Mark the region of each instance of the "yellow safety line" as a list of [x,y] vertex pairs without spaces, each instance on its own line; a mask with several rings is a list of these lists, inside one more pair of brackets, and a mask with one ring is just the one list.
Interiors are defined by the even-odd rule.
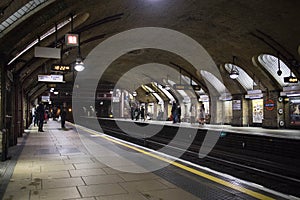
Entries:
[[186,166],[175,161],[170,160],[151,153],[130,145],[121,142],[108,137],[104,135],[100,135],[88,129],[86,129],[82,127],[82,129],[94,135],[96,135],[110,141],[115,143],[126,147],[136,151],[152,157],[157,159],[171,164],[177,167],[207,179],[217,183],[233,189],[241,192],[258,199],[269,200],[275,200],[275,199],[257,192],[250,190],[240,186],[236,185],[213,176],[199,171],[190,167]]

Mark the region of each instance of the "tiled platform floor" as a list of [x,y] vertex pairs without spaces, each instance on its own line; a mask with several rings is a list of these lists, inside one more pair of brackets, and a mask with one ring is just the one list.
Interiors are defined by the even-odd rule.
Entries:
[[117,171],[103,164],[98,161],[86,151],[74,129],[61,130],[59,122],[54,121],[49,121],[44,128],[46,132],[42,133],[38,132],[36,127],[32,127],[23,150],[18,160],[11,178],[3,198],[5,200],[36,200],[40,199],[51,200],[67,199],[72,200],[78,199],[91,200],[180,200],[184,199],[193,200],[198,198],[152,173],[135,174]]

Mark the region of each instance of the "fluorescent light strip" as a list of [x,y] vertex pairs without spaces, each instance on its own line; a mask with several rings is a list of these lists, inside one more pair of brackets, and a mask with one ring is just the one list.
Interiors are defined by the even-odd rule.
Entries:
[[38,1],[34,0],[35,1],[31,1],[26,4],[21,8],[5,20],[5,21],[0,24],[0,34],[3,31],[18,20],[25,15],[30,12],[37,7],[43,3],[47,1],[47,0]]

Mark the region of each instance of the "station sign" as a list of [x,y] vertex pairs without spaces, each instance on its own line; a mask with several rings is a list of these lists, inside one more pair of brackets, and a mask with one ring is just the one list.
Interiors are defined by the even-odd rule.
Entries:
[[268,99],[265,101],[265,105],[264,105],[266,109],[267,110],[271,111],[274,110],[275,104],[275,103],[272,99]]
[[38,75],[38,81],[41,82],[51,82],[62,83],[64,82],[63,77],[63,75]]
[[67,65],[59,64],[54,64],[51,66],[51,70],[54,71],[66,72],[70,72],[71,70],[71,66]]
[[288,77],[284,77],[284,82],[287,83],[298,83],[298,78],[296,77],[290,76]]
[[79,46],[78,35],[79,34],[66,34],[65,37],[65,44],[68,46]]
[[251,94],[245,95],[245,98],[248,99],[258,99],[263,98],[263,94],[262,93],[260,94]]
[[41,101],[44,102],[50,102],[50,96],[41,96]]
[[246,94],[245,97],[247,99],[258,99],[263,98],[263,94],[261,90],[248,90],[247,92],[247,96]]
[[261,94],[262,92],[262,90],[249,90],[248,89],[247,94]]
[[207,95],[200,95],[199,100],[199,101],[204,102],[209,102],[209,96]]

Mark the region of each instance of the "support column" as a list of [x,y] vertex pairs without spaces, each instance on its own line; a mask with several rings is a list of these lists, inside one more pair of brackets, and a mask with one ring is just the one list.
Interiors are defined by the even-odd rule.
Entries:
[[218,96],[212,96],[210,100],[211,100],[210,107],[211,107],[210,112],[211,110],[211,124],[221,124],[223,123],[224,115],[224,108],[222,102],[220,101]]
[[164,108],[163,113],[164,111],[162,119],[164,122],[168,117],[169,116],[170,116],[168,112],[168,109],[169,101],[164,101]]
[[[5,150],[5,133],[3,132],[4,126],[3,127],[4,122],[4,118],[3,99],[4,99],[3,96],[4,92],[3,94],[4,88],[3,90],[4,80],[3,75],[4,67],[2,62],[0,64],[0,147],[1,161],[4,161],[6,159]],[[2,60],[2,56],[0,60],[2,61]]]
[[17,133],[18,137],[22,137],[23,130],[22,127],[22,106],[21,108],[22,102],[22,96],[21,94],[22,88],[19,87],[20,83],[19,85],[18,80],[16,80],[14,81],[18,83],[15,84],[15,111],[14,115],[15,121],[15,132]]
[[267,128],[277,128],[279,127],[278,120],[277,104],[277,100],[279,96],[279,92],[273,91],[272,92],[268,92],[265,96],[264,94],[264,118],[262,123],[262,127]]
[[5,57],[2,53],[0,56],[1,60],[0,58],[0,145],[1,161],[3,161],[7,160],[8,150],[8,134],[6,128],[6,121],[5,117],[6,113],[5,104],[6,100],[5,99],[5,90],[6,84],[5,86],[6,81],[5,74]]
[[120,99],[121,97],[120,108],[120,117],[123,118],[124,118],[124,112],[125,106],[123,105],[125,105],[124,101],[125,95],[124,94],[124,90],[121,90],[121,95]]
[[231,125],[234,126],[242,126],[243,122],[244,113],[243,102],[243,97],[240,95],[233,95],[232,98],[232,118]]

